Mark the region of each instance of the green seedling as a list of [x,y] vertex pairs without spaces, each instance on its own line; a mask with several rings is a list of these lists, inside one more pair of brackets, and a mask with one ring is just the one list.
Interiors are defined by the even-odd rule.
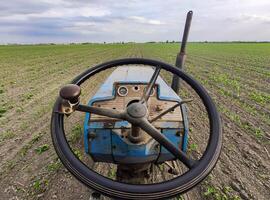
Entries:
[[108,173],[108,178],[112,179],[116,178],[116,170],[117,169],[111,168]]
[[39,154],[41,154],[49,149],[49,145],[47,144],[43,144],[45,145],[42,145],[36,148],[35,151]]
[[34,180],[33,184],[32,182],[32,187],[34,191],[33,190],[33,194],[37,194],[45,192],[47,185],[48,187],[49,182],[48,180],[36,179],[38,180]]
[[58,159],[57,161],[56,161],[52,163],[48,164],[48,166],[46,167],[49,172],[52,172],[56,171],[61,168],[62,164]]
[[72,143],[75,143],[79,140],[82,135],[82,129],[80,125],[79,124],[75,125],[72,129],[70,138],[70,142]]
[[1,142],[7,139],[11,139],[15,137],[15,136],[14,132],[13,132],[9,130],[6,131],[0,134],[0,142]]
[[31,93],[26,93],[22,95],[22,99],[20,100],[24,101],[32,99],[33,96],[35,96]]
[[3,107],[0,107],[0,118],[3,117],[4,113],[6,113],[7,109]]
[[76,150],[78,149],[74,150],[74,154],[81,160],[82,159],[82,155],[80,151],[81,150]]
[[20,154],[21,156],[25,156],[27,154],[28,150],[32,148],[33,144],[38,141],[39,141],[40,137],[41,139],[42,134],[40,133],[38,134],[33,136],[31,140],[28,144],[24,145],[22,149],[20,150]]
[[192,143],[189,147],[190,151],[196,151],[198,149],[198,145],[194,143]]
[[251,93],[250,92],[249,97],[253,100],[257,102],[257,103],[265,105],[266,103],[270,103],[270,94],[266,94],[261,92],[255,91]]

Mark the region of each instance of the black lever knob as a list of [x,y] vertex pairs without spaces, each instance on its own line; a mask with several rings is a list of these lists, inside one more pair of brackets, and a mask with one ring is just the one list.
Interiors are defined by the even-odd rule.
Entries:
[[69,101],[71,103],[77,103],[79,101],[79,97],[81,93],[81,88],[77,85],[73,84],[69,84],[61,88],[60,92],[60,96],[64,99]]

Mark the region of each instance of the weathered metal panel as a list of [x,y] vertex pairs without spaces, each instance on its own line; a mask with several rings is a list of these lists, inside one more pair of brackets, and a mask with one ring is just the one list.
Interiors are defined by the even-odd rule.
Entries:
[[[163,147],[157,146],[157,142],[152,139],[149,140],[145,143],[139,144],[133,144],[123,137],[119,130],[124,128],[129,129],[131,125],[126,121],[113,120],[97,121],[95,122],[90,120],[91,115],[87,112],[85,119],[84,130],[85,152],[90,154],[95,161],[122,163],[142,163],[158,160],[158,162],[162,162],[166,160],[170,160],[175,157]],[[150,67],[134,66],[123,66],[117,68],[100,87],[100,88],[88,104],[93,105],[94,103],[115,98],[116,93],[115,86],[115,82],[129,84],[147,84],[155,70]],[[184,115],[180,117],[180,121],[175,120],[171,121],[162,120],[154,122],[155,127],[162,128],[162,133],[172,142],[184,150],[186,150],[187,138],[182,139],[182,135],[187,136],[187,122],[182,122],[188,119]],[[158,77],[157,82],[157,98],[162,100],[180,102],[181,100],[162,78]],[[95,132],[95,138],[89,139],[89,133]],[[183,106],[180,110],[180,116],[184,110]],[[175,134],[180,131],[181,134]]]
[[91,152],[91,155],[94,161],[113,162],[112,152],[111,145],[112,147],[111,138],[111,130],[109,129],[89,129],[89,134],[93,134],[95,136],[92,138],[88,138],[89,148],[89,152]]
[[[117,68],[116,68],[103,84],[91,100],[95,101],[98,99],[104,99],[113,98],[115,94],[114,87],[113,87],[115,82],[122,83],[148,83],[151,78],[152,74],[154,73],[154,69],[148,66],[121,66]],[[158,93],[160,99],[167,100],[171,100],[178,101],[182,100],[179,97],[168,85],[161,77],[158,77],[156,84],[159,85],[159,89]]]
[[[163,129],[162,132],[162,134],[168,138],[174,145],[179,147],[180,148],[181,148],[182,142],[182,134],[183,130],[180,130],[180,134],[177,134],[178,131],[179,133],[179,129]],[[159,163],[169,160],[171,160],[175,158],[165,147],[161,146],[160,156],[159,157],[157,161]]]
[[137,163],[142,163],[154,161],[157,159],[159,152],[159,148],[156,148],[158,144],[155,140],[151,139],[147,144],[138,144],[126,143],[118,134],[114,133],[112,135],[112,151],[115,163],[130,163],[128,164]]
[[188,118],[188,111],[186,105],[182,104],[181,106],[183,119],[184,125],[184,131],[183,136],[182,149],[185,153],[186,152],[188,147],[188,135],[189,131]]

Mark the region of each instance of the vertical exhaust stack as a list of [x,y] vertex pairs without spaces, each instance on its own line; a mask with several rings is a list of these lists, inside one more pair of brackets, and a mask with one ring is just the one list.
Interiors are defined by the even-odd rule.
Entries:
[[[188,38],[190,28],[192,19],[193,11],[189,11],[187,14],[184,31],[182,40],[181,44],[181,48],[179,53],[177,54],[175,66],[180,69],[183,69],[185,61],[186,53],[186,45]],[[178,76],[174,75],[173,78],[171,87],[177,94],[179,93],[180,85],[180,81]]]

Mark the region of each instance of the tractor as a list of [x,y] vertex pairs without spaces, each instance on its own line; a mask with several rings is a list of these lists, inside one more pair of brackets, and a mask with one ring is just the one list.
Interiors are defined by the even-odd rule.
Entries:
[[[160,61],[143,58],[127,58],[106,62],[90,68],[78,76],[69,84],[61,88],[53,109],[51,121],[51,132],[53,144],[60,159],[66,168],[80,181],[88,187],[101,194],[117,199],[167,199],[186,192],[202,181],[211,171],[218,160],[221,151],[222,135],[220,118],[216,106],[208,93],[201,84],[183,70],[185,59],[185,50],[192,17],[192,11],[188,11],[180,52],[177,56],[175,66]],[[201,100],[206,110],[209,124],[209,136],[206,148],[199,160],[193,159],[187,155],[189,135],[188,103],[192,100],[182,98],[178,95],[184,82],[190,86],[197,94]],[[96,172],[79,159],[70,146],[65,133],[65,119],[75,112],[85,112],[83,134],[84,152],[96,163],[110,163],[117,165],[116,181]],[[106,70],[111,70],[112,72],[89,100],[87,104],[82,104],[80,100],[81,92],[81,84],[88,80],[92,85],[90,78]],[[147,183],[147,178],[151,172],[151,166],[166,163],[170,168],[170,173],[175,175],[171,180],[155,183]],[[188,169],[180,175],[172,164],[167,164],[171,161],[179,161]],[[170,86],[162,76],[161,71],[172,74],[172,82]],[[84,95],[90,91],[83,91]]]

